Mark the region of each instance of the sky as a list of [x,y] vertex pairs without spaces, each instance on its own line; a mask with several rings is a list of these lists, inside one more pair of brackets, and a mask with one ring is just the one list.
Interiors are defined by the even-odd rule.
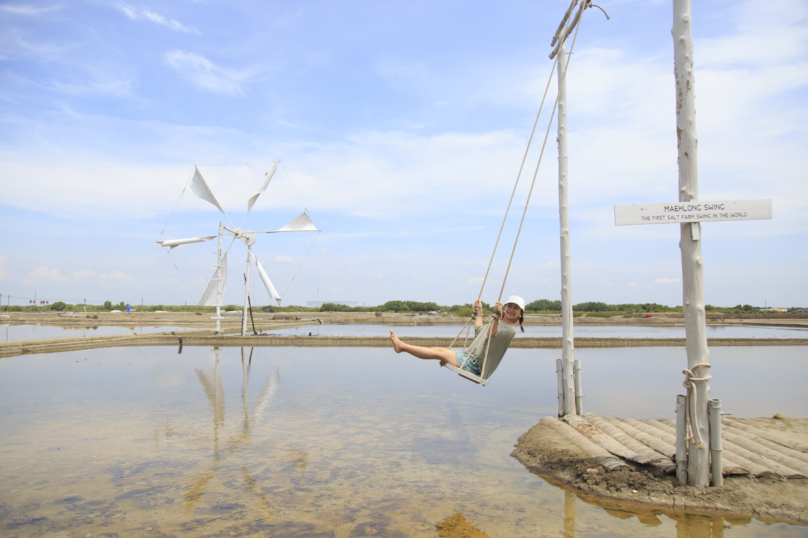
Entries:
[[[247,203],[273,160],[279,169],[242,226],[246,230],[276,230],[306,210],[321,233],[261,234],[252,248],[287,305],[318,301],[350,301],[370,306],[393,300],[433,301],[445,305],[470,303],[478,296],[552,66],[550,42],[568,3],[552,0],[388,2],[366,1],[80,1],[0,2],[0,289],[3,304],[27,304],[32,299],[74,303],[197,304],[214,269],[216,241],[168,250],[155,241],[216,234],[219,221],[241,226]],[[808,5],[802,0],[706,0],[693,3],[693,23],[700,201],[772,199],[773,219],[703,224],[704,300],[712,305],[808,306]],[[567,73],[569,185],[573,302],[682,304],[682,274],[678,225],[614,226],[613,206],[621,204],[675,202],[678,182],[671,0],[602,0],[609,20],[596,8],[585,12]],[[488,303],[515,293],[528,300],[560,298],[557,127],[552,124],[518,243],[516,235],[552,111],[558,81],[554,77],[482,297]],[[226,304],[243,303],[246,248],[238,241],[230,247]],[[190,192],[183,192],[196,165],[229,217]],[[262,307],[271,301],[252,268],[251,304]]]

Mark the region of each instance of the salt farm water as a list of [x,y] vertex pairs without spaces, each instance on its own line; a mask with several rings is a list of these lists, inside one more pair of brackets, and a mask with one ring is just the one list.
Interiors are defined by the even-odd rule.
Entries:
[[[406,358],[384,348],[254,348],[230,348],[214,349],[145,347],[102,349],[7,358],[0,361],[0,525],[3,536],[71,535],[141,535],[436,536],[435,525],[457,512],[490,536],[562,536],[565,514],[573,510],[576,536],[677,536],[677,522],[663,515],[616,513],[584,502],[532,474],[509,455],[517,438],[542,417],[557,412],[554,364],[559,350],[512,349],[486,389],[465,381],[432,362]],[[584,364],[585,407],[601,414],[639,418],[672,418],[685,352],[683,348],[578,349],[576,355]],[[808,373],[803,347],[712,348],[713,393],[735,416],[808,416],[808,399],[801,384]],[[718,515],[709,525],[720,524],[726,536],[808,536],[806,527],[724,520]],[[647,388],[632,396],[644,402],[640,410],[623,389],[641,377]],[[758,358],[767,356],[767,369],[761,373]],[[693,517],[694,530],[706,520]]]

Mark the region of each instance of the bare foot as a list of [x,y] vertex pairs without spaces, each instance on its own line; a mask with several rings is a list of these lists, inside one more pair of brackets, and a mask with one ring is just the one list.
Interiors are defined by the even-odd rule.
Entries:
[[395,332],[391,329],[390,331],[390,335],[393,346],[396,353],[400,353],[402,351],[401,347],[402,343],[400,339],[396,336]]

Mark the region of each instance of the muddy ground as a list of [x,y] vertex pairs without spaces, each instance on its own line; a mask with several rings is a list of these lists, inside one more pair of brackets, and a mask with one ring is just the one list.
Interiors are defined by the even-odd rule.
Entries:
[[[695,488],[679,484],[675,475],[668,475],[657,469],[628,462],[631,468],[608,471],[552,428],[538,424],[520,437],[512,454],[530,471],[577,494],[583,500],[609,508],[630,513],[718,512],[725,516],[754,517],[763,521],[776,521],[808,525],[808,479],[786,479],[775,476],[756,478],[748,476],[726,476],[722,488]],[[754,419],[736,419],[761,429],[770,429],[803,442],[808,442],[808,419],[790,418],[758,418]]]

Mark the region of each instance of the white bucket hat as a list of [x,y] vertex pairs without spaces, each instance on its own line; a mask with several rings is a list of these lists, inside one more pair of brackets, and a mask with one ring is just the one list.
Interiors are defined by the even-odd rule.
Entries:
[[524,301],[521,297],[513,295],[509,297],[505,303],[505,305],[511,303],[515,304],[520,307],[523,313],[524,313],[525,309],[525,303]]

